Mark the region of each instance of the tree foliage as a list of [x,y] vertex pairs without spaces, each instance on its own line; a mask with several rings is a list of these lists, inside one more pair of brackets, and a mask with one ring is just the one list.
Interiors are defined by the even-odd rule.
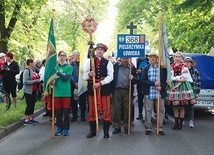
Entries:
[[[204,53],[208,53],[210,49],[214,44],[214,39],[211,39],[214,37],[213,30],[214,26],[213,22],[214,18],[214,10],[213,6],[214,2],[207,0],[171,0],[161,0],[163,1],[152,0],[148,1],[144,0],[137,0],[133,1],[125,0],[120,0],[117,6],[119,13],[117,23],[118,21],[117,28],[118,32],[122,31],[126,32],[128,30],[125,30],[126,26],[130,21],[134,21],[138,26],[138,27],[142,28],[142,23],[145,22],[152,27],[152,32],[158,33],[158,21],[157,17],[160,8],[162,8],[162,12],[167,29],[168,36],[169,42],[169,46],[173,49],[180,50],[186,52]],[[144,33],[151,38],[156,38],[152,40],[154,47],[157,46],[157,39],[157,35],[150,34]],[[148,26],[144,24],[143,27]],[[137,33],[140,31],[138,28]]]
[[92,16],[98,23],[102,21],[105,17],[106,8],[109,4],[108,0],[91,0],[87,1],[83,0],[65,0],[60,2],[62,3],[63,9],[59,9],[63,12],[59,12],[62,14],[57,13],[56,18],[56,23],[59,23],[56,27],[56,35],[58,38],[58,40],[62,40],[66,41],[70,48],[69,50],[71,51],[79,48],[79,42],[83,41],[87,44],[88,39],[89,41],[89,35],[82,30],[81,25],[82,21],[86,18],[88,14],[91,14]]
[[[54,14],[55,28],[55,36],[57,44],[57,50],[63,50],[70,51],[74,49],[78,49],[80,41],[85,41],[86,45],[89,39],[88,34],[84,33],[80,25],[84,18],[90,13],[95,19],[98,22],[105,18],[105,14],[106,8],[109,4],[108,0],[87,0],[89,1],[81,0],[16,0],[0,0],[0,52],[6,52],[9,50],[15,53],[17,61],[25,60],[28,57],[38,57],[43,58],[45,57],[47,42],[49,28],[51,19]],[[55,9],[55,11],[51,10]]]
[[27,0],[6,0],[8,1],[1,0],[0,3],[0,22],[1,20],[0,29],[0,51],[5,53],[9,50],[15,51],[19,57],[23,59],[25,55],[32,55],[28,49],[33,47],[35,45],[31,42],[36,39],[36,38],[40,33],[37,34],[38,30],[35,26],[37,25],[39,18],[39,14],[41,9],[41,5],[46,4],[46,0],[42,0],[38,1],[34,0],[29,1]]

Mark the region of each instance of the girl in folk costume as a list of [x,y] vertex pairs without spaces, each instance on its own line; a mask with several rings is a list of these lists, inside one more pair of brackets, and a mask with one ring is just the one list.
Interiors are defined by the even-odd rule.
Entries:
[[171,101],[173,105],[174,109],[174,113],[175,123],[172,129],[175,130],[181,130],[182,128],[183,121],[185,112],[185,110],[184,106],[192,102],[187,102],[190,101],[194,98],[194,95],[192,87],[190,82],[192,82],[193,81],[187,67],[183,62],[183,54],[180,52],[176,52],[173,57],[174,58],[174,62],[171,65],[171,74],[172,72],[171,78],[172,82],[171,83],[171,89],[168,93],[169,97],[169,101]]

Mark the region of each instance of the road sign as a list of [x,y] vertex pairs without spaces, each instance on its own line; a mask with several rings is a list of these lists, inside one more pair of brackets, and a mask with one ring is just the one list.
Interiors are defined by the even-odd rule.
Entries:
[[120,57],[143,57],[145,54],[145,35],[143,34],[118,34],[117,37],[117,56]]

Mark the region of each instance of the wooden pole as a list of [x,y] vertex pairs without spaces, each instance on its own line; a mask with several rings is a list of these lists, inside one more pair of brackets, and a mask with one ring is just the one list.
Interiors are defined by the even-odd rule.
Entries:
[[[156,111],[157,115],[157,127],[156,134],[159,135],[159,131],[160,121],[160,91],[158,91],[158,98]],[[157,80],[160,81],[160,79]]]
[[[96,130],[99,131],[98,117],[97,106],[97,98],[96,89],[93,90],[94,94],[94,99],[95,113],[96,117],[95,115],[96,121]],[[95,69],[94,58],[90,57],[91,64],[92,70],[93,71],[95,72]],[[96,83],[95,78],[94,76],[93,79],[93,85]]]
[[[128,124],[128,134],[130,135],[131,121],[131,103],[132,97],[131,90],[132,86],[131,83],[131,79],[129,82],[129,109]],[[130,35],[134,34],[133,33],[133,29],[136,29],[137,27],[138,26],[134,26],[132,21],[131,23],[130,21],[130,25],[126,27],[128,28],[126,29],[130,29]],[[130,76],[132,73],[131,58],[129,59],[130,69]]]
[[[97,104],[97,98],[96,89],[93,90],[94,94],[94,101],[95,113],[96,117],[95,115],[96,123],[96,130],[99,131],[99,124],[98,119]],[[94,71],[95,73],[95,67],[93,54],[91,52],[90,56],[90,60],[93,73]],[[96,83],[95,78],[95,76],[93,76],[93,85]],[[92,43],[92,36],[90,33],[90,40]]]
[[[159,52],[158,63],[158,81],[160,84],[160,75],[161,63],[161,59],[163,55],[162,40],[162,20],[161,9],[159,12],[159,44],[158,48]],[[161,101],[160,96],[160,91],[158,91],[158,95],[157,108],[156,107],[157,111],[157,127],[156,134],[159,135],[160,118],[160,99]]]
[[[52,133],[51,135],[53,136],[51,136],[53,140],[55,136],[55,132],[54,134],[55,130],[55,127],[54,129],[55,123],[55,108],[54,93],[54,87],[55,83],[54,82],[52,86],[51,84],[51,96],[52,110],[51,108],[52,112],[52,117],[51,115],[52,119],[51,125]],[[53,20],[54,18],[55,14],[54,16],[55,8],[55,2],[53,2],[53,10],[52,8],[53,14]]]
[[51,87],[51,93],[52,91],[51,97],[52,103],[51,101],[52,105],[52,139],[54,139],[55,135],[54,133],[55,129],[54,130],[55,120],[55,107],[54,94],[54,83]]
[[[128,118],[128,135],[130,135],[131,123],[131,101],[132,97],[131,92],[132,85],[131,84],[131,80],[129,80],[129,105]],[[131,58],[129,59],[130,69],[130,76],[132,73],[131,59]]]

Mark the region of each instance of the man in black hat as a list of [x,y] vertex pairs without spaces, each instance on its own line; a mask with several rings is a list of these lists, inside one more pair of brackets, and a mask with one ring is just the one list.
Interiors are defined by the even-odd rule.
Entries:
[[[89,111],[88,120],[90,124],[90,133],[85,137],[90,138],[96,136],[96,116],[94,98],[94,89],[96,90],[97,102],[97,108],[98,112],[101,112],[103,121],[104,138],[109,138],[109,133],[110,119],[110,100],[111,88],[110,83],[113,79],[113,64],[108,60],[103,57],[104,52],[106,52],[108,48],[105,44],[101,43],[98,43],[95,48],[96,56],[94,60],[95,71],[92,71],[91,64],[86,65],[86,67],[84,73],[83,78],[88,81],[88,97]],[[92,80],[94,76],[96,78],[94,85],[93,82]]]

